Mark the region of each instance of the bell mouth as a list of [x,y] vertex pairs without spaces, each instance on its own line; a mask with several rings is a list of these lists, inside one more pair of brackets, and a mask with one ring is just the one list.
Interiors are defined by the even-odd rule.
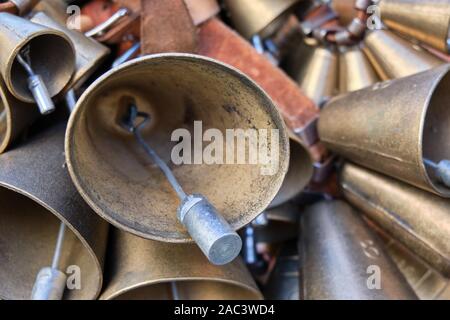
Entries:
[[47,30],[44,32],[40,32],[36,34],[30,39],[17,48],[10,62],[10,66],[9,79],[5,79],[7,82],[12,94],[18,99],[25,102],[33,103],[34,99],[28,87],[28,80],[29,76],[22,66],[18,61],[16,57],[25,47],[29,46],[30,58],[31,66],[35,74],[40,75],[46,86],[51,97],[58,95],[67,85],[73,76],[75,69],[75,52],[72,44],[66,35],[56,30]]
[[[176,214],[180,200],[161,171],[143,151],[132,134],[124,129],[122,122],[130,100],[142,111],[149,115],[150,121],[141,131],[143,138],[169,166],[187,194],[200,193],[207,197],[235,230],[250,222],[269,205],[280,187],[288,167],[289,143],[283,121],[270,98],[250,79],[235,69],[211,59],[199,56],[183,54],[164,54],[144,57],[130,62],[110,71],[99,79],[83,94],[70,118],[66,136],[66,157],[69,171],[76,186],[87,203],[101,216],[119,228],[148,239],[171,242],[193,242],[177,218]],[[201,135],[208,129],[215,129],[225,136],[226,129],[266,129],[270,132],[278,129],[279,137],[278,169],[271,175],[261,175],[263,165],[227,163],[209,164],[204,161],[197,162],[194,158],[195,146],[204,151],[209,142],[202,141]],[[187,147],[183,152],[191,153],[191,163],[174,164],[173,157],[174,148],[180,141],[171,137],[178,128],[190,134],[191,150]],[[199,134],[194,124],[200,120],[203,131]]]
[[143,283],[129,288],[125,288],[108,296],[101,297],[101,299],[110,300],[258,300],[262,299],[261,294],[256,290],[239,283],[235,283],[230,281],[207,279],[181,279],[165,280],[153,283]]
[[[450,108],[448,108],[448,102],[450,98],[450,69],[448,69],[437,82],[435,87],[429,98],[428,105],[424,113],[424,118],[422,121],[422,131],[421,144],[422,148],[420,161],[423,163],[425,159],[438,163],[442,160],[450,160],[450,144],[449,140],[450,134]],[[450,197],[450,188],[444,185],[436,175],[434,168],[427,165],[423,165],[423,169],[425,177],[433,189],[438,193],[446,197]]]
[[[36,200],[36,202],[29,193],[13,190],[2,184],[0,188],[0,200],[2,207],[0,214],[0,299],[13,300],[26,300],[30,299],[33,286],[40,269],[51,265],[61,220]],[[78,266],[81,276],[80,289],[65,289],[64,299],[78,300],[94,299],[98,296],[102,282],[102,274],[100,265],[92,250],[85,245],[85,241],[71,229],[70,225],[65,221],[67,227],[60,261],[59,269],[70,276]]]

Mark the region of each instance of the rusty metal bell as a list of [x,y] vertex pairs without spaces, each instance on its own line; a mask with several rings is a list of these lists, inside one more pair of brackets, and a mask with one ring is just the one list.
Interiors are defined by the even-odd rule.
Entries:
[[300,193],[308,184],[311,180],[314,172],[313,161],[309,150],[299,138],[292,133],[290,135],[290,150],[289,154],[290,156],[288,172],[286,174],[282,185],[279,191],[268,207],[271,208],[278,206],[290,200]]
[[410,1],[398,0],[384,0],[379,4],[381,17],[386,25],[395,30],[403,34],[416,39],[433,47],[444,52],[449,52],[450,46],[449,38],[450,36],[450,3],[445,0],[414,0]]
[[0,153],[2,153],[9,148],[22,132],[26,128],[39,116],[38,111],[33,106],[20,101],[13,97],[8,90],[0,75]]
[[407,300],[416,299],[415,295],[400,272],[384,250],[383,245],[355,211],[347,203],[340,201],[319,202],[307,209],[302,217],[301,226],[301,237],[300,248],[302,265],[300,278],[301,284],[301,296],[307,300]]
[[3,207],[0,213],[0,256],[5,257],[0,265],[0,299],[30,299],[34,281],[40,269],[50,264],[54,250],[59,226],[62,221],[66,226],[66,233],[62,248],[60,260],[61,271],[69,273],[79,267],[79,287],[65,289],[64,299],[96,299],[102,286],[103,270],[103,260],[106,243],[108,225],[96,215],[82,199],[71,182],[69,175],[65,166],[64,149],[64,126],[60,125],[50,129],[21,146],[0,156],[0,197]]
[[342,170],[340,180],[341,187],[348,201],[356,207],[389,234],[397,239],[444,275],[450,276],[450,201],[374,172],[356,166],[352,164],[346,164]]
[[423,48],[408,41],[388,30],[382,29],[369,31],[364,40],[364,50],[381,79],[384,80],[399,78],[411,75],[431,69],[443,63],[442,61],[427,52]]
[[224,3],[227,10],[234,25],[238,32],[248,39],[257,34],[264,38],[272,34],[280,28],[290,10],[299,0],[280,0],[276,1],[268,0],[254,0],[250,1],[232,0],[225,0]]
[[50,28],[63,32],[72,42],[74,46],[76,56],[75,59],[75,72],[69,83],[66,87],[66,89],[76,89],[85,82],[89,76],[91,76],[110,53],[110,49],[93,39],[87,37],[78,31],[69,29],[59,23],[53,18],[42,12],[37,12],[31,19],[32,22]]
[[21,51],[28,47],[29,48],[30,64],[36,74],[41,76],[43,81],[46,85],[49,97],[54,97],[64,89],[71,79],[75,69],[75,54],[73,45],[68,36],[60,31],[39,25],[22,18],[6,13],[0,13],[0,45],[2,49],[0,52],[0,72],[10,92],[18,99],[22,101],[31,103],[35,101],[31,91],[27,85],[29,76],[18,61],[18,56]]
[[[291,73],[303,91],[305,95],[309,97],[317,106],[321,106],[328,100],[335,95],[337,87],[338,67],[338,57],[336,52],[333,48],[321,47],[315,47],[312,52],[304,57],[299,55],[298,59],[302,59],[303,63],[302,67],[295,71],[291,71]],[[305,42],[304,46],[309,46]]]
[[368,88],[337,97],[328,103],[323,110],[318,125],[319,135],[323,143],[331,150],[358,164],[401,180],[444,197],[450,197],[450,190],[441,180],[437,171],[424,163],[429,160],[437,162],[450,158],[450,151],[448,144],[450,113],[447,107],[450,91],[450,65],[446,65],[411,76],[376,84]]
[[[184,201],[180,202],[180,194],[163,174],[160,163],[168,167],[187,193],[199,193],[205,196],[223,217],[233,230],[237,230],[251,221],[268,206],[280,188],[288,167],[289,151],[288,135],[280,115],[269,97],[247,77],[235,69],[208,58],[186,54],[162,54],[140,58],[122,65],[105,74],[90,86],[81,97],[69,121],[66,138],[66,155],[69,171],[75,184],[83,197],[98,214],[119,228],[148,239],[170,242],[192,242],[192,238],[202,247],[202,240],[209,241],[210,237],[195,238],[189,225],[181,223],[183,210],[176,210],[189,204]],[[278,130],[280,143],[272,144],[274,152],[278,147],[278,169],[270,175],[261,174],[264,164],[242,165],[206,164],[196,157],[176,165],[171,161],[171,151],[178,141],[170,141],[173,131],[180,128],[187,134],[197,140],[202,138],[202,132],[198,133],[194,121],[202,121],[201,126],[205,128],[217,128],[222,134],[227,129],[259,129]],[[148,115],[150,124],[142,130],[142,141],[153,147],[161,159],[156,167],[122,123],[131,103]],[[196,227],[203,228],[203,223],[197,223]],[[236,151],[236,145],[231,147]]]
[[107,258],[106,273],[105,277],[107,281],[100,297],[103,300],[119,299],[150,300],[156,299],[191,300],[215,299],[220,300],[236,299],[241,300],[250,300],[262,299],[262,296],[243,262],[240,258],[225,266],[212,266],[195,246],[190,244],[173,244],[143,239],[126,232],[113,228],[110,234],[110,244]]
[[358,46],[347,48],[343,48],[340,53],[339,58],[339,88],[341,93],[344,93],[358,90],[372,85],[379,81],[379,79],[375,71],[367,58],[363,52]]

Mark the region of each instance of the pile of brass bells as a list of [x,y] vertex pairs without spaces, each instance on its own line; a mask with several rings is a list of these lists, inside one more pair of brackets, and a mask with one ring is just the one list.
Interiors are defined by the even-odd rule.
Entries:
[[87,299],[254,300],[264,299],[297,300],[450,299],[450,108],[450,0],[98,0],[78,1],[56,0],[0,0],[0,204],[0,299],[67,300]]

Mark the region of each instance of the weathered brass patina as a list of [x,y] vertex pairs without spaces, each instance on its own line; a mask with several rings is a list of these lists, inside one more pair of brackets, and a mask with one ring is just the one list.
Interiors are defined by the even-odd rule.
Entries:
[[389,234],[397,239],[438,270],[445,275],[450,276],[450,201],[384,176],[356,166],[352,164],[346,164],[341,173],[340,183],[346,198]]
[[299,0],[280,0],[276,1],[270,0],[254,0],[250,1],[232,0],[224,0],[225,6],[229,13],[235,27],[244,37],[249,38],[257,34],[261,35],[263,37],[269,36],[273,33],[280,27],[291,7],[296,4]]
[[353,47],[344,49],[340,52],[339,61],[339,89],[341,93],[344,93],[358,90],[369,86],[379,81],[379,79],[371,64],[363,52],[357,45]]
[[[358,214],[347,204],[341,201],[319,202],[308,209],[302,217],[300,250],[302,263],[300,279],[302,284],[301,294],[304,299],[311,300],[374,300],[385,300],[416,299],[415,295],[400,272],[384,251],[383,245],[371,231]],[[378,284],[373,281],[377,275],[382,278]]]
[[74,46],[76,56],[75,65],[75,72],[69,83],[66,87],[67,90],[72,88],[76,89],[85,82],[90,75],[95,71],[110,53],[110,49],[93,39],[87,37],[83,34],[75,30],[71,30],[60,24],[51,17],[42,12],[37,12],[31,19],[32,22],[63,32],[72,42]]
[[319,134],[323,143],[330,149],[354,162],[445,197],[450,197],[450,190],[438,180],[433,169],[424,165],[424,158],[438,162],[444,159],[450,159],[450,149],[448,143],[450,132],[450,111],[447,106],[450,95],[450,65],[445,65],[435,69],[404,78],[376,84],[368,88],[337,97],[328,103],[322,112],[318,125]]
[[17,59],[18,54],[26,47],[29,47],[31,65],[35,73],[41,76],[48,90],[50,96],[54,97],[64,89],[71,79],[75,69],[75,54],[73,45],[68,36],[60,31],[37,24],[33,23],[28,20],[6,13],[0,13],[0,72],[8,88],[15,97],[22,101],[31,103],[35,101],[27,84],[28,75]]
[[216,299],[220,300],[225,299],[245,300],[262,299],[261,294],[258,289],[246,267],[240,258],[225,266],[217,266],[211,265],[201,252],[195,245],[187,244],[172,244],[143,239],[128,233],[115,229],[111,232],[109,249],[107,259],[106,275],[107,283],[99,299],[136,299],[141,300],[160,299],[191,300]]
[[22,102],[13,97],[9,92],[0,75],[0,153],[2,153],[11,146],[11,145],[25,128],[29,126],[38,116],[38,110],[30,105]]
[[96,215],[82,199],[71,182],[69,175],[65,166],[64,149],[64,125],[49,130],[25,144],[0,156],[0,200],[2,207],[0,214],[0,256],[3,257],[0,266],[0,299],[30,299],[32,288],[39,270],[51,263],[59,227],[61,221],[67,225],[60,264],[63,272],[74,272],[69,266],[78,266],[81,274],[81,290],[66,289],[64,299],[96,299],[102,286],[103,262],[107,233],[107,224]]
[[388,30],[381,29],[368,32],[363,43],[365,44],[364,50],[381,79],[385,80],[399,78],[411,75],[431,69],[443,63],[442,61],[427,52],[423,48],[408,41]]
[[[250,222],[269,205],[279,190],[288,167],[289,151],[288,135],[280,115],[271,100],[255,83],[235,69],[208,58],[184,54],[163,54],[144,57],[125,64],[107,73],[93,83],[81,97],[70,119],[66,137],[66,155],[69,171],[78,190],[95,211],[117,227],[149,239],[172,242],[191,242],[190,238],[184,227],[177,218],[178,197],[160,170],[141,149],[132,135],[123,128],[123,121],[130,99],[143,111],[150,115],[150,124],[141,131],[143,137],[167,164],[188,194],[194,192],[204,194],[235,230]],[[247,164],[195,164],[192,151],[192,164],[174,165],[171,159],[172,148],[180,142],[171,140],[172,131],[181,128],[186,129],[191,137],[187,137],[194,148],[195,140],[202,139],[202,132],[194,133],[194,121],[202,121],[203,130],[214,128],[225,134],[226,129],[274,129],[278,130],[279,139],[276,145],[279,149],[278,166],[273,175],[262,175],[264,164],[251,165]],[[276,146],[269,144],[269,151]],[[236,151],[236,142],[231,153]]]
[[428,44],[444,52],[449,52],[450,22],[450,2],[446,0],[382,0],[379,5],[382,20],[389,27],[406,35]]

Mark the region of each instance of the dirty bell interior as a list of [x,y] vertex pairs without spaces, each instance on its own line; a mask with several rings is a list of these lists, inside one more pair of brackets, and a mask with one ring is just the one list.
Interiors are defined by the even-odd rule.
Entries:
[[0,0],[0,300],[438,300],[450,299],[450,0]]

